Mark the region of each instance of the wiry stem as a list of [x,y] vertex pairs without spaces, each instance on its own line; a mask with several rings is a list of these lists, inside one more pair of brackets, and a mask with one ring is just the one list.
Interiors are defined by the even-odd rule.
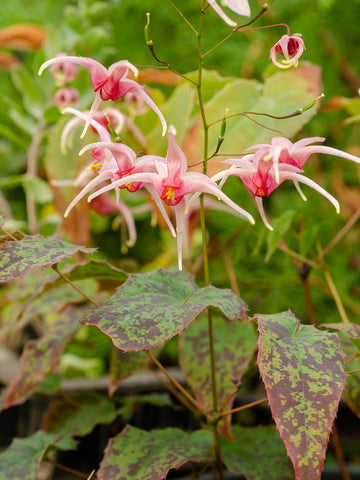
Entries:
[[[202,79],[204,58],[202,51],[201,37],[202,33],[205,9],[207,1],[203,0],[203,9],[201,13],[200,22],[198,33],[198,48],[199,64],[197,88],[197,93],[201,116],[204,134],[203,153],[203,158],[207,159],[208,155],[208,130],[209,128],[206,116],[202,94]],[[218,407],[217,398],[216,372],[214,343],[213,324],[211,310],[207,308],[208,316],[209,354],[210,362],[210,371],[213,414],[216,418]],[[202,242],[203,256],[205,284],[210,285],[208,261],[206,236],[205,213],[203,195],[200,196],[200,213],[202,236]],[[219,480],[224,480],[224,475],[219,435],[217,428],[217,420],[211,424],[216,457],[217,471],[219,476]],[[207,160],[203,162],[203,174],[207,174]]]

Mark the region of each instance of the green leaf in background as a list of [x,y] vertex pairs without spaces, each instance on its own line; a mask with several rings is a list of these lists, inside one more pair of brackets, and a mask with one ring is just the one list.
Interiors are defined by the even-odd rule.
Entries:
[[278,432],[273,426],[247,428],[236,425],[233,428],[234,441],[230,441],[224,438],[220,439],[222,448],[221,452],[224,463],[230,472],[237,475],[245,475],[247,480],[294,480],[294,472],[292,466]]
[[22,277],[30,270],[35,267],[47,267],[61,262],[66,259],[70,258],[78,252],[88,253],[92,253],[96,250],[73,245],[66,242],[57,237],[43,237],[39,235],[32,236],[27,236],[20,241],[9,241],[1,248],[0,269],[0,282],[10,282]]
[[50,331],[39,339],[31,340],[27,342],[20,358],[20,365],[15,377],[9,385],[6,403],[6,407],[24,402],[32,392],[35,386],[39,384],[54,368],[58,362],[60,356],[66,345],[75,334],[79,327],[78,321],[82,312],[76,311],[69,309],[63,312],[63,314],[51,327]]
[[326,449],[331,429],[346,380],[346,374],[344,368],[344,355],[340,348],[339,340],[336,334],[317,330],[314,326],[302,325],[290,311],[271,315],[257,315],[260,332],[258,362],[261,375],[265,385],[272,413],[279,431],[295,469],[297,480],[309,479],[314,480],[320,479]]
[[[273,136],[281,136],[281,132],[288,137],[292,137],[314,116],[317,110],[317,105],[300,115],[286,120],[279,120],[266,117],[249,116],[269,128],[261,127],[243,116],[230,117],[245,111],[261,112],[279,116],[289,115],[313,101],[320,93],[320,68],[311,66],[301,68],[288,71],[278,72],[265,80],[264,84],[254,80],[242,79],[236,79],[228,83],[213,96],[205,105],[208,124],[221,120],[225,113],[225,108],[229,108],[225,139],[221,148],[221,153],[228,154],[220,159],[231,158],[232,154],[242,153],[252,145],[263,143],[270,143]],[[199,115],[192,125],[188,135],[182,146],[190,163],[194,163],[202,159],[203,134]],[[214,152],[218,141],[220,123],[209,128],[209,153]],[[225,167],[219,160],[213,159],[208,164],[210,176]]]
[[147,432],[128,425],[119,435],[110,441],[106,449],[104,458],[97,473],[99,480],[158,480],[165,479],[170,469],[176,469],[189,461],[203,462],[209,460],[212,456],[213,439],[210,431],[198,431],[188,434],[179,429],[171,428]]
[[94,393],[86,392],[82,392],[66,396],[61,399],[53,401],[43,418],[42,424],[42,428],[49,433],[56,434],[58,438],[70,436],[83,436],[91,432],[96,425],[101,424],[109,424],[117,417],[117,411],[112,400]]
[[232,320],[239,318],[246,309],[245,303],[230,290],[223,290],[210,286],[200,289],[196,285],[192,277],[186,271],[180,272],[172,268],[170,269],[159,269],[150,273],[132,275],[102,307],[86,315],[81,323],[89,325],[95,325],[111,338],[116,347],[125,351],[133,351],[146,350],[165,341],[182,332],[197,315],[207,307],[212,306],[221,310],[225,316]]
[[42,117],[44,106],[46,102],[46,97],[43,92],[43,87],[39,83],[39,79],[33,74],[36,72],[30,73],[21,65],[11,71],[11,78],[20,96],[21,95],[23,104],[27,112],[31,114],[34,118],[39,119]]
[[[230,322],[217,315],[213,315],[214,344],[216,365],[217,397],[218,406],[226,410],[232,409],[234,398],[241,383],[241,379],[257,347],[257,336],[252,323],[240,321]],[[180,353],[180,364],[186,378],[193,391],[198,402],[208,412],[213,411],[212,400],[212,393],[210,371],[208,321],[206,316],[201,316],[186,329],[182,334],[179,341]],[[231,416],[227,416],[224,420],[219,422],[219,427],[222,433],[231,438]]]
[[285,212],[279,217],[270,222],[274,230],[267,233],[267,250],[265,260],[265,262],[268,262],[286,233],[289,229],[291,225],[295,212],[296,211],[290,210]]
[[44,204],[52,201],[53,196],[50,188],[48,182],[38,177],[30,177],[26,175],[22,175],[22,183],[24,190],[27,195],[31,195],[37,204]]

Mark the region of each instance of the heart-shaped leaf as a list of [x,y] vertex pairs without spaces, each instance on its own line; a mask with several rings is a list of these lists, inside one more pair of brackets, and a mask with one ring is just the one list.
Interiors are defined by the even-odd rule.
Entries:
[[189,274],[171,269],[160,269],[150,273],[132,275],[102,307],[87,314],[82,321],[82,324],[95,325],[111,338],[116,347],[125,351],[134,351],[145,350],[164,342],[182,331],[201,311],[210,306],[220,309],[226,317],[232,320],[238,319],[246,309],[245,303],[230,290],[216,288],[212,286],[198,288]]
[[344,366],[344,357],[336,334],[318,330],[314,326],[302,325],[290,311],[272,315],[257,315],[260,333],[258,362],[261,375],[266,387],[272,413],[295,469],[297,480],[316,480],[320,478],[326,449],[333,421],[337,411],[341,393],[345,385],[346,377]]

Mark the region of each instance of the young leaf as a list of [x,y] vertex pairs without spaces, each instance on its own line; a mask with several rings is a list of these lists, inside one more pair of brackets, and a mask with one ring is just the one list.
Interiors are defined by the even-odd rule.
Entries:
[[230,472],[237,475],[245,475],[247,480],[293,480],[294,476],[294,471],[283,444],[276,429],[271,426],[265,427],[261,427],[246,428],[235,425],[233,428],[234,441],[230,441],[224,438],[220,438],[222,448],[221,450],[223,461]]
[[1,248],[0,269],[0,282],[10,282],[22,277],[30,270],[35,267],[47,267],[53,265],[71,257],[80,251],[84,253],[92,253],[96,250],[70,244],[57,237],[44,237],[37,234],[32,236],[27,236],[23,239],[19,241],[9,241]]
[[[225,410],[231,409],[236,394],[241,383],[241,378],[247,367],[256,349],[257,336],[251,323],[239,321],[230,323],[219,316],[214,315],[213,322],[215,357],[216,361],[217,405]],[[208,324],[207,317],[203,316],[192,323],[188,329],[184,331],[180,338],[180,361],[182,369],[187,380],[194,392],[197,400],[207,412],[211,412],[213,408],[212,403],[212,395],[210,371]],[[219,422],[220,431],[231,439],[231,415]]]
[[66,345],[76,332],[79,327],[78,321],[80,314],[72,310],[68,309],[52,326],[48,334],[39,339],[28,341],[20,358],[20,367],[15,377],[9,386],[6,402],[6,407],[21,403],[25,401],[31,393],[34,387],[40,383],[52,370],[57,363]]
[[102,307],[89,313],[82,321],[82,324],[95,325],[111,338],[116,347],[125,351],[134,351],[145,350],[164,342],[182,331],[201,311],[210,306],[220,309],[226,317],[232,320],[238,319],[246,309],[245,303],[230,290],[223,290],[210,286],[199,289],[189,274],[171,269],[159,269],[150,273],[132,275]]
[[210,459],[213,444],[211,432],[207,431],[197,431],[187,434],[180,429],[172,428],[147,432],[128,425],[119,435],[110,441],[106,449],[104,458],[97,473],[98,480],[164,480],[170,469],[175,469],[189,461],[206,461]]
[[257,315],[260,333],[258,362],[261,375],[265,384],[273,416],[294,466],[297,480],[320,479],[324,458],[332,424],[337,411],[341,393],[345,385],[346,376],[344,368],[344,357],[336,334],[317,330],[314,326],[301,325],[290,311],[272,315]]

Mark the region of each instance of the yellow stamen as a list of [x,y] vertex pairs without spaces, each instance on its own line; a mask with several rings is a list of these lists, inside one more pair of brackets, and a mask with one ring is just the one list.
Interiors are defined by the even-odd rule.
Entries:
[[95,173],[99,170],[100,170],[103,164],[101,163],[95,163],[97,164],[92,164],[90,167],[91,170]]
[[166,198],[166,199],[171,200],[174,198],[175,194],[175,187],[168,187],[165,194]]

